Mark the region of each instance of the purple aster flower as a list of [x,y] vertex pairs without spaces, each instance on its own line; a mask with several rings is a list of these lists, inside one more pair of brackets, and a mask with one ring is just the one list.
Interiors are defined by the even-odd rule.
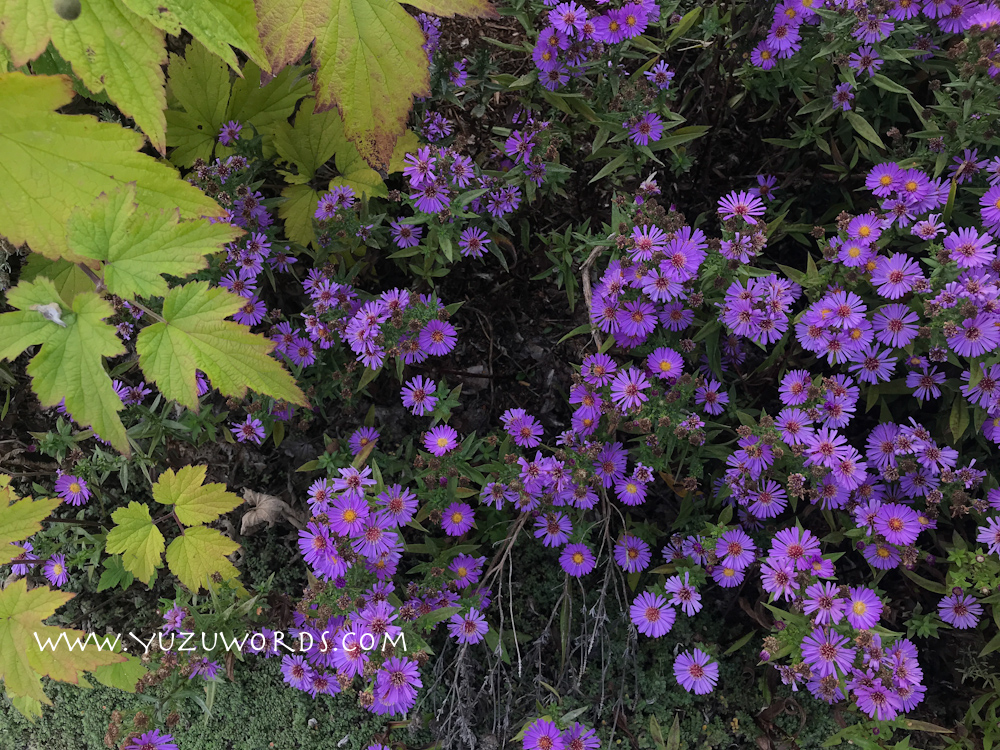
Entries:
[[633,142],[642,146],[646,146],[651,142],[658,141],[662,136],[664,127],[662,118],[654,112],[647,112],[634,123],[628,127],[629,135]]
[[944,240],[944,245],[959,268],[973,268],[989,264],[996,256],[996,245],[990,244],[993,239],[988,233],[979,234],[975,228],[961,228],[947,236]]
[[939,386],[945,382],[945,374],[934,368],[928,370],[925,366],[921,371],[912,371],[908,373],[905,382],[906,387],[913,388],[914,396],[920,401],[939,398],[942,394]]
[[919,316],[905,305],[896,303],[884,306],[876,312],[873,321],[873,327],[876,339],[883,344],[894,347],[903,348],[915,339],[918,331]]
[[539,719],[526,729],[523,739],[524,750],[564,750],[565,744],[562,734],[552,721],[545,719]]
[[491,242],[486,232],[476,227],[469,227],[462,232],[459,241],[460,254],[464,257],[471,257],[478,258],[483,256],[486,252],[486,246]]
[[843,618],[846,605],[845,601],[839,597],[839,587],[830,582],[816,582],[807,587],[804,593],[805,598],[803,611],[807,615],[813,615],[817,625],[838,624]]
[[770,41],[765,39],[758,43],[754,48],[751,54],[751,63],[756,66],[766,71],[773,69],[777,63],[777,50],[771,45]]
[[756,218],[764,214],[766,209],[761,199],[757,196],[745,191],[734,191],[719,200],[718,212],[724,220],[740,218],[752,225],[756,225]]
[[994,185],[988,189],[986,193],[981,197],[980,202],[981,216],[985,225],[989,228],[1000,228],[1000,185]]
[[645,375],[638,369],[632,367],[620,372],[615,376],[611,386],[611,398],[613,402],[625,411],[640,407],[649,398],[642,392],[649,388],[650,384]]
[[261,444],[265,436],[265,429],[261,421],[248,414],[244,422],[233,422],[230,427],[231,431],[236,439],[241,443],[249,441],[257,445]]
[[370,444],[377,442],[379,434],[373,427],[362,427],[355,431],[351,436],[349,440],[349,446],[353,454],[357,455]]
[[849,673],[856,654],[855,650],[844,646],[849,642],[846,637],[835,632],[821,629],[806,636],[802,643],[802,652],[804,661],[821,677],[830,676],[836,677],[838,667],[843,674]]
[[425,449],[433,455],[439,457],[445,455],[458,447],[458,434],[455,429],[447,425],[440,425],[427,432],[424,436],[423,442]]
[[651,559],[651,553],[650,546],[638,537],[626,534],[616,545],[614,551],[614,557],[619,566],[629,573],[641,572],[647,568]]
[[997,327],[997,316],[980,313],[973,318],[966,318],[957,332],[947,337],[948,346],[959,355],[967,357],[976,357],[996,349],[1000,346],[1000,332]]
[[84,504],[89,500],[91,493],[85,480],[72,475],[64,474],[56,480],[54,488],[55,492],[66,502],[74,506],[80,506]]
[[799,588],[795,571],[787,562],[767,560],[761,567],[761,579],[764,590],[774,595],[776,599],[792,600],[795,595],[794,590]]
[[483,640],[489,627],[483,615],[474,608],[471,608],[467,615],[456,614],[451,617],[449,623],[449,632],[451,636],[457,639],[460,644],[477,644]]
[[307,338],[296,336],[293,340],[291,344],[286,350],[288,356],[296,366],[302,367],[306,367],[314,363],[316,359],[316,355],[312,341]]
[[155,729],[150,732],[145,733],[136,737],[123,746],[121,750],[179,750],[172,735],[168,733],[161,733]]
[[457,336],[455,328],[448,322],[435,319],[428,322],[419,333],[419,346],[432,356],[440,356],[448,353],[455,347]]
[[684,363],[679,353],[667,347],[659,347],[649,354],[646,362],[649,372],[658,378],[666,380],[675,380],[681,376]]
[[854,33],[854,37],[867,44],[873,44],[883,40],[891,34],[894,28],[893,22],[887,19],[882,18],[876,14],[870,14],[866,20],[860,22]]
[[670,604],[681,607],[687,616],[692,616],[702,609],[701,595],[689,580],[690,573],[686,570],[682,577],[678,575],[671,576],[665,583],[665,591],[672,596]]
[[220,130],[218,137],[219,143],[224,146],[230,146],[238,139],[243,126],[235,120],[231,120],[223,125]]
[[720,561],[721,565],[743,570],[751,564],[755,558],[756,545],[745,532],[737,528],[725,532],[717,541],[715,552]]
[[436,391],[436,384],[430,379],[417,376],[406,383],[401,390],[402,404],[416,416],[422,416],[433,410],[437,402]]
[[68,574],[66,570],[65,555],[61,554],[55,554],[44,565],[43,572],[50,585],[58,587],[66,584],[69,579]]
[[974,597],[965,594],[959,590],[941,600],[938,607],[939,614],[942,620],[958,629],[967,629],[975,627],[983,610],[981,606]]
[[868,174],[866,178],[866,187],[879,197],[887,197],[898,188],[903,176],[902,170],[896,164],[890,163],[882,163],[874,167]]
[[586,382],[594,386],[600,387],[606,385],[611,382],[614,375],[617,370],[617,365],[611,357],[605,354],[597,354],[593,355],[588,355],[583,361],[581,374]]
[[249,326],[254,326],[261,322],[267,313],[267,309],[263,302],[255,296],[247,300],[237,312],[233,315],[233,319],[238,323]]
[[13,576],[24,576],[28,574],[30,568],[34,566],[34,562],[29,563],[25,562],[33,551],[33,544],[29,541],[25,541],[20,543],[12,543],[10,544],[23,550],[10,560]]
[[449,206],[450,196],[450,191],[445,187],[435,182],[429,182],[419,187],[417,191],[409,196],[415,203],[416,208],[420,211],[430,213],[437,213],[443,210]]
[[575,577],[580,577],[592,571],[596,563],[596,560],[592,552],[585,544],[577,543],[567,545],[564,547],[559,559],[560,564],[566,573]]
[[645,78],[662,91],[668,89],[676,74],[668,68],[667,63],[661,60],[651,69],[644,72]]
[[849,58],[850,65],[855,71],[867,73],[870,76],[879,70],[883,63],[876,50],[870,46],[861,46],[857,52],[851,54]]
[[666,599],[660,595],[647,592],[643,592],[637,596],[630,608],[630,618],[640,633],[653,638],[658,638],[670,632],[676,618],[676,611],[668,605]]
[[724,410],[724,405],[729,403],[729,394],[724,390],[722,390],[722,384],[715,380],[710,378],[697,388],[695,396],[696,403],[702,405],[707,413],[713,415],[721,414]]
[[423,233],[423,228],[421,227],[403,223],[397,220],[393,220],[389,224],[393,241],[397,247],[404,249],[418,245]]
[[686,691],[701,695],[711,693],[718,681],[718,662],[712,662],[708,654],[696,648],[691,651],[685,651],[676,657],[673,668],[674,674],[678,682]]
[[797,570],[809,570],[811,557],[820,552],[819,540],[809,531],[794,527],[780,530],[775,536],[768,556],[770,560],[787,561],[793,565]]
[[550,513],[536,518],[534,536],[541,539],[545,547],[561,546],[568,542],[573,529],[572,523],[567,516],[561,513]]
[[849,82],[838,84],[832,96],[832,102],[835,109],[840,109],[846,112],[852,109],[851,103],[854,99],[854,95],[851,90],[852,86]]
[[869,684],[859,685],[854,691],[858,707],[870,717],[883,721],[889,721],[896,717],[901,707],[901,702],[896,694],[888,686],[883,686],[881,678],[876,678]]
[[883,611],[883,604],[873,590],[863,587],[850,587],[846,610],[846,619],[851,626],[859,630],[868,630],[876,626]]
[[452,502],[445,510],[442,519],[442,527],[449,536],[460,536],[470,530],[475,522],[474,513],[472,509],[468,504],[461,502]]
[[977,541],[988,545],[990,554],[1000,554],[1000,519],[990,517],[986,519],[986,525],[978,527]]

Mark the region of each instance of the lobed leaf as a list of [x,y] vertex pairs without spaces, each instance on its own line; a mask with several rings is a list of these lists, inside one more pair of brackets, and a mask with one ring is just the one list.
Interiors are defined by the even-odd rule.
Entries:
[[206,585],[209,577],[216,573],[220,574],[225,581],[238,576],[238,572],[226,557],[240,547],[238,544],[222,535],[219,531],[203,526],[195,526],[184,530],[183,535],[173,540],[166,551],[166,559],[170,569],[186,587],[195,592]]
[[147,506],[132,500],[127,507],[118,509],[111,515],[116,525],[108,534],[106,542],[106,551],[110,554],[122,554],[122,561],[126,569],[134,574],[140,580],[148,583],[154,575],[156,569],[162,566],[162,557],[166,540],[153,522]]
[[68,225],[68,240],[71,251],[86,258],[104,262],[104,282],[110,292],[124,298],[165,296],[169,287],[162,273],[182,278],[205,267],[207,263],[205,256],[218,252],[242,234],[242,230],[227,223],[213,223],[205,219],[180,222],[178,213],[138,214],[135,199],[135,186],[129,185],[110,194],[103,195],[88,208],[75,212]]
[[252,333],[246,326],[224,319],[236,312],[245,302],[242,298],[205,282],[193,282],[170,290],[164,299],[162,316],[165,320],[145,327],[137,337],[136,344],[140,365],[148,378],[154,382],[165,397],[196,410],[198,405],[195,370],[199,369],[207,375],[215,388],[225,395],[243,398],[248,389],[299,405],[305,405],[307,401],[292,377],[279,362],[268,356],[276,344],[264,336]]
[[8,293],[8,303],[18,311],[0,314],[0,359],[12,359],[28,346],[42,344],[41,348],[26,367],[34,389],[43,407],[55,406],[64,398],[66,410],[79,424],[92,427],[97,434],[123,452],[128,452],[128,443],[118,413],[123,406],[103,365],[102,357],[122,354],[126,351],[114,328],[103,321],[115,312],[108,302],[93,292],[78,294],[73,298],[71,309],[67,309],[53,283],[43,276],[33,281],[20,283]]
[[62,257],[74,262],[83,260],[69,251],[65,228],[73,210],[127,183],[136,183],[136,199],[143,211],[179,210],[182,218],[221,217],[224,212],[217,203],[180,178],[173,168],[137,151],[144,143],[140,133],[108,123],[101,123],[89,115],[59,115],[54,110],[69,103],[73,97],[72,83],[65,76],[28,76],[17,72],[0,75],[0,169],[0,225],[8,239],[16,245],[27,242],[33,250],[53,259]]
[[153,499],[162,504],[174,506],[174,511],[181,523],[187,526],[206,523],[216,520],[219,516],[232,510],[242,503],[242,499],[226,490],[224,485],[220,483],[204,484],[207,466],[186,466],[175,472],[171,469],[164,471],[152,488]]

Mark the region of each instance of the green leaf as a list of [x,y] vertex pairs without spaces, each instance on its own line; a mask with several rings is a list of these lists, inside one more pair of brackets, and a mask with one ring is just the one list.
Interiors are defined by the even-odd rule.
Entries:
[[906,577],[923,588],[933,593],[944,595],[948,593],[948,589],[945,585],[925,578],[910,570],[904,567],[900,569]]
[[953,440],[955,444],[959,443],[970,423],[969,406],[963,397],[955,396],[949,418],[949,427]]
[[878,87],[890,92],[908,95],[910,94],[910,90],[881,74],[875,73],[877,74],[872,75],[870,80]]
[[122,554],[122,562],[125,568],[136,576],[140,581],[148,582],[153,578],[156,569],[162,566],[162,558],[165,542],[163,535],[153,523],[147,506],[133,501],[126,507],[117,509],[111,516],[116,525],[108,534],[106,542],[106,551],[110,554]]
[[750,641],[757,632],[752,630],[744,635],[729,647],[722,655],[729,655],[736,652]]
[[616,157],[602,168],[589,182],[588,184],[592,184],[611,173],[623,164],[624,164],[628,157],[628,152],[623,152]]
[[[166,103],[162,65],[166,62],[165,35],[149,22],[134,15],[118,0],[87,0],[81,3],[81,15],[69,23],[56,13],[53,2],[26,2],[22,0],[0,0],[0,39],[9,50],[15,67],[20,67],[42,54],[50,41],[64,59],[72,65],[73,71],[91,91],[98,93],[104,90],[121,111],[135,120],[161,153],[165,150],[165,119],[163,113]],[[6,114],[12,110],[0,107]]]
[[284,188],[281,193],[285,201],[279,205],[279,217],[284,221],[286,237],[291,240],[304,246],[316,241],[313,225],[313,219],[318,203],[320,193],[307,184],[296,184]]
[[848,111],[844,113],[848,121],[852,127],[860,136],[883,149],[886,147],[874,129],[866,119],[857,113],[852,111]]
[[102,193],[109,193],[130,182],[136,183],[136,195],[141,211],[180,210],[181,218],[222,217],[223,209],[195,187],[180,179],[174,169],[136,150],[143,146],[143,136],[132,130],[98,121],[90,115],[57,115],[54,110],[69,103],[73,99],[72,83],[63,76],[29,76],[16,72],[0,76],[0,155],[0,227],[15,246],[27,242],[31,249],[53,259],[63,257],[77,262],[68,249],[65,226],[75,208],[90,204]]
[[[84,637],[84,632],[43,625],[45,621],[62,605],[73,598],[73,594],[38,586],[28,591],[25,577],[12,582],[0,592],[0,677],[8,696],[28,699],[46,704],[52,704],[44,692],[40,678],[45,675],[52,679],[77,684],[81,681],[83,672],[93,670],[101,666],[124,661],[124,656],[92,648],[74,649],[67,646]],[[40,649],[39,643],[52,643],[52,648]],[[22,701],[17,704],[20,710],[31,706]],[[69,639],[65,647],[59,639]]]
[[37,253],[30,253],[21,271],[20,280],[25,281],[32,281],[41,276],[52,281],[63,302],[68,306],[77,294],[94,290],[94,283],[86,274],[79,265],[65,260],[51,260]]
[[135,692],[137,683],[148,671],[143,665],[141,659],[127,654],[125,660],[119,663],[99,667],[91,672],[97,681],[107,686],[131,693]]
[[[422,48],[424,37],[416,20],[394,0],[256,0],[262,42],[274,73],[299,60],[312,43],[312,59],[317,68],[314,84],[319,112],[337,108],[344,121],[344,132],[366,162],[375,167],[386,168],[390,162],[396,139],[403,133],[414,96],[429,95],[428,59]],[[443,13],[482,16],[493,12],[485,0],[418,0],[417,6],[439,7]]]
[[267,355],[274,349],[274,342],[261,335],[252,333],[247,327],[224,319],[239,310],[245,301],[240,297],[205,282],[194,282],[171,289],[164,299],[162,316],[165,320],[144,328],[137,337],[136,344],[140,365],[148,378],[155,382],[163,395],[193,409],[198,408],[195,370],[200,369],[223,395],[242,398],[248,389],[299,405],[308,403],[291,376],[276,360]]
[[259,65],[266,65],[266,57],[259,42],[256,28],[257,20],[253,0],[123,0],[124,4],[132,11],[158,28],[174,36],[180,36],[182,29],[186,29],[213,54],[224,59],[231,67],[238,70],[237,59],[230,46],[239,49]]
[[222,483],[204,484],[207,470],[207,466],[185,466],[175,473],[171,468],[164,471],[152,487],[153,500],[165,505],[173,505],[176,514],[181,523],[187,526],[207,523],[232,510],[242,503],[242,499],[236,495],[227,491]]
[[73,299],[71,309],[67,310],[51,281],[40,276],[33,282],[22,282],[8,292],[8,303],[18,311],[0,314],[0,359],[12,359],[27,347],[42,344],[41,348],[28,365],[27,372],[32,378],[32,387],[44,407],[54,406],[65,398],[65,408],[79,424],[92,427],[97,434],[123,452],[128,452],[128,444],[118,412],[123,406],[102,363],[102,357],[123,354],[125,350],[114,328],[103,321],[114,313],[110,304],[93,292],[80,293]]
[[132,583],[134,579],[133,574],[126,570],[120,556],[118,555],[111,555],[104,560],[103,564],[105,569],[100,578],[98,584],[97,591],[101,592],[111,588],[120,587],[124,589],[128,588]]
[[23,548],[17,547],[16,544],[29,538],[41,529],[41,522],[62,502],[56,498],[34,500],[30,497],[19,499],[10,486],[10,477],[0,473],[0,564],[6,564],[23,552]]
[[186,587],[195,592],[203,587],[207,588],[208,577],[218,572],[225,581],[238,576],[238,572],[227,557],[240,547],[237,543],[225,537],[217,530],[202,526],[195,526],[184,530],[183,534],[172,541],[166,552],[166,560],[170,569]]
[[205,256],[222,251],[226,243],[233,242],[243,231],[227,223],[213,223],[205,219],[181,222],[176,212],[147,215],[138,215],[134,186],[129,185],[109,195],[103,195],[88,209],[81,209],[72,216],[67,229],[70,249],[80,256],[104,262],[104,282],[110,292],[124,298],[165,296],[169,288],[161,273],[182,278],[208,265]]

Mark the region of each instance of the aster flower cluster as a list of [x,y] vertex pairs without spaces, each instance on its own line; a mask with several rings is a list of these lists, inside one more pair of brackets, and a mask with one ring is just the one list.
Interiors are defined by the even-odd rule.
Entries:
[[875,46],[879,44],[909,44],[928,53],[937,48],[929,35],[914,33],[915,22],[924,21],[921,30],[928,29],[943,35],[960,34],[976,27],[983,28],[1000,23],[1000,14],[994,6],[974,0],[904,0],[883,4],[850,0],[784,0],[775,7],[771,24],[766,37],[757,44],[751,55],[752,64],[766,71],[775,68],[779,60],[792,58],[802,49],[809,37],[821,38],[836,27],[835,23],[816,11],[824,10],[838,11],[841,16],[851,13],[855,22],[847,27],[850,40],[859,45],[857,52],[851,55],[849,63],[853,69],[871,74],[876,71],[880,63]]

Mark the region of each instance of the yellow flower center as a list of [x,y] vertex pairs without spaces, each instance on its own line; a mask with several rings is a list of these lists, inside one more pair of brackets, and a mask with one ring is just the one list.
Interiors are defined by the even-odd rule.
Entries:
[[666,372],[672,370],[672,363],[666,360],[660,362],[659,368],[661,372]]
[[862,601],[855,601],[852,606],[852,610],[855,615],[862,615],[866,613],[867,609],[867,605]]
[[357,512],[354,510],[349,508],[343,512],[343,520],[350,523],[356,520],[358,516]]
[[69,485],[69,491],[74,494],[81,492],[81,486],[78,482],[74,482]]
[[458,512],[454,512],[451,517],[452,523],[456,525],[460,524],[463,520],[464,517],[462,513]]
[[55,576],[61,575],[63,572],[63,566],[56,562],[52,567],[52,571]]
[[634,483],[628,483],[626,486],[626,490],[629,494],[633,494],[637,492],[637,485]]
[[883,175],[879,181],[881,186],[885,187],[890,185],[892,181],[892,177],[889,175]]
[[445,437],[439,437],[436,442],[438,447],[442,448],[446,447],[448,443],[448,439]]
[[584,558],[583,554],[579,552],[575,552],[572,556],[573,562],[577,564],[582,564]]
[[459,567],[456,572],[459,577],[463,578],[467,576],[468,571],[466,567]]
[[848,256],[852,258],[858,258],[861,254],[861,249],[856,245],[850,247],[848,251]]
[[870,236],[871,232],[871,228],[867,225],[862,225],[859,229],[859,235],[862,237],[866,237]]

